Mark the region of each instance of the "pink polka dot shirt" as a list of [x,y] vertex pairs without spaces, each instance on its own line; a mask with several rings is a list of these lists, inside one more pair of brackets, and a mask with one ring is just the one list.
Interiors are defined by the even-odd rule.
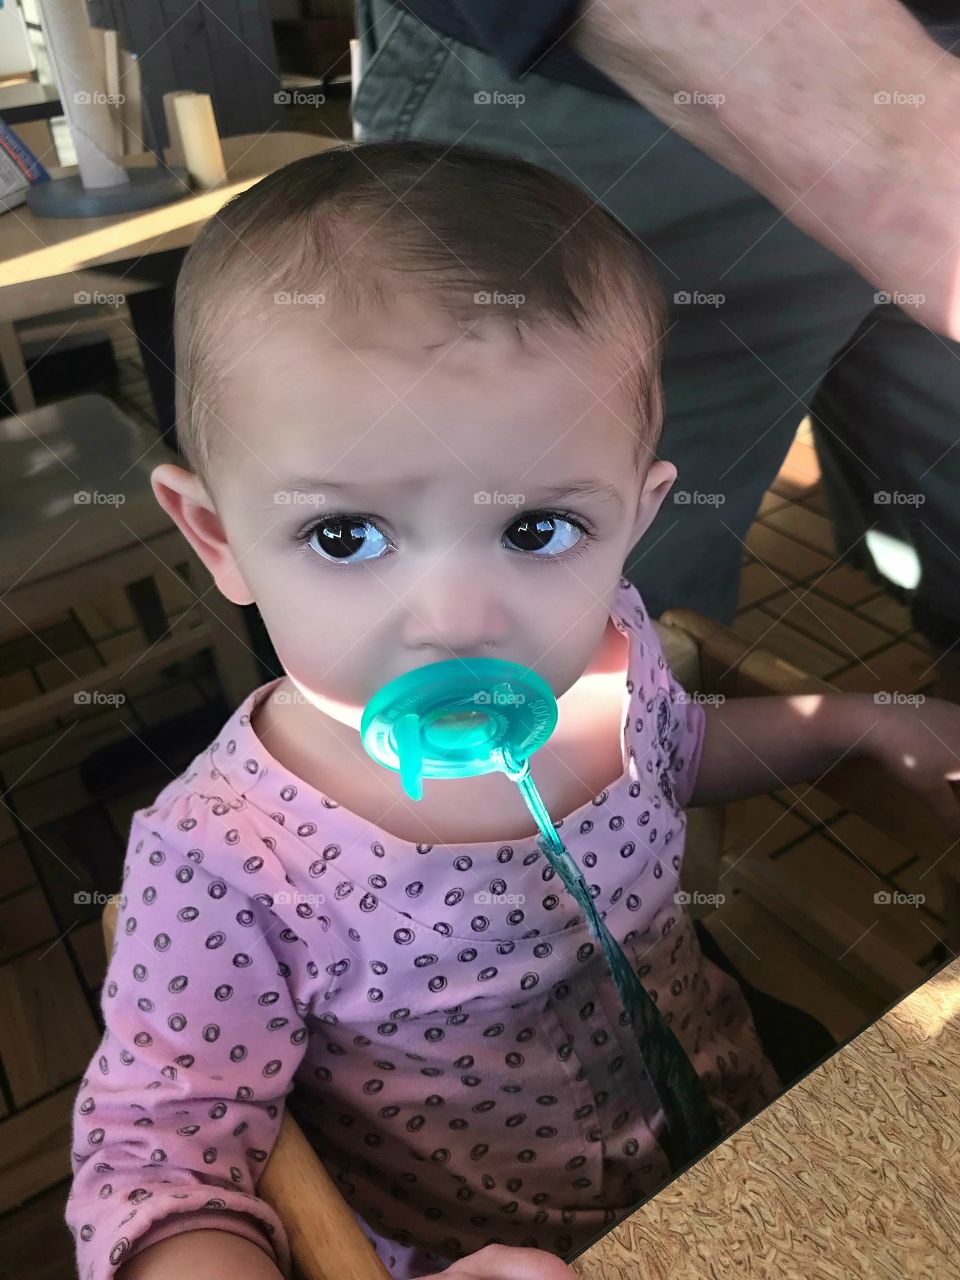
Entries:
[[[666,1181],[670,1171],[657,1137],[663,1117],[598,944],[534,839],[443,846],[406,843],[350,812],[273,760],[251,726],[251,712],[276,681],[251,692],[215,740],[131,822],[116,939],[100,997],[105,1031],[75,1098],[72,1126],[72,1185],[65,1216],[76,1243],[79,1280],[109,1280],[132,1255],[169,1235],[204,1227],[237,1233],[261,1247],[291,1276],[290,1247],[282,1222],[256,1189],[288,1105],[395,1280],[432,1274],[492,1241],[573,1256]],[[686,819],[702,743],[704,706],[683,697],[635,586],[621,578],[610,613],[629,644],[623,727],[627,768],[613,785],[555,823],[607,923],[692,1061],[725,1134],[781,1091],[738,984],[703,955],[679,886]]]

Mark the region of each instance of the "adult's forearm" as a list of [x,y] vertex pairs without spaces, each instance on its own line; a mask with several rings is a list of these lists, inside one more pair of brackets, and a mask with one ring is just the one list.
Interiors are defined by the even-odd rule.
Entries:
[[763,193],[793,221],[905,306],[913,316],[956,339],[960,334],[960,61],[939,47],[898,0],[808,0],[792,6],[781,0],[585,0],[569,38],[574,47],[665,123]]
[[204,1280],[282,1280],[282,1273],[267,1253],[251,1241],[239,1235],[215,1229],[187,1230],[148,1246],[122,1266],[117,1273],[117,1280],[186,1280],[194,1277]]

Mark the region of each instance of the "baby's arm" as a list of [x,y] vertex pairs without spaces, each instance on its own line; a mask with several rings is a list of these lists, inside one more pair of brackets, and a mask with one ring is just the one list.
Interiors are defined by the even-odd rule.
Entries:
[[698,770],[689,804],[694,806],[728,802],[818,777],[869,738],[869,725],[879,709],[868,694],[813,694],[793,696],[736,697],[716,705],[705,705],[705,725]]
[[281,1280],[282,1272],[260,1247],[241,1236],[217,1230],[206,1229],[183,1232],[142,1248],[117,1274],[117,1280],[182,1280],[200,1276],[204,1280]]
[[688,805],[719,803],[747,797],[805,780],[815,781],[842,759],[868,758],[882,767],[887,778],[913,792],[947,832],[960,836],[960,705],[916,694],[894,702],[890,694],[815,694],[786,697],[747,697],[730,699],[717,706],[707,706],[698,768]]
[[[101,999],[106,1029],[79,1089],[73,1108],[72,1185],[65,1212],[77,1246],[78,1275],[84,1280],[111,1280],[143,1250],[145,1274],[173,1274],[166,1260],[183,1254],[183,1233],[206,1236],[202,1249],[225,1262],[194,1272],[212,1278],[231,1256],[247,1259],[228,1279],[272,1280],[289,1270],[289,1249],[283,1226],[271,1206],[256,1193],[256,1186],[279,1132],[286,1094],[305,1051],[307,1032],[282,969],[300,967],[307,950],[269,908],[190,857],[185,815],[175,805],[151,818],[135,814],[126,858],[123,899]],[[273,883],[251,875],[251,892]],[[242,845],[233,850],[239,870],[245,857]]]

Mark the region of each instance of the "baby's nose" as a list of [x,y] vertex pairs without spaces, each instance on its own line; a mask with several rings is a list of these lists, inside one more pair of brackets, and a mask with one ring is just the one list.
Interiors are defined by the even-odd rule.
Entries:
[[462,587],[453,598],[411,601],[407,638],[410,645],[420,650],[429,649],[435,652],[438,658],[491,657],[503,638],[499,607],[495,601],[487,602],[469,597],[469,588]]

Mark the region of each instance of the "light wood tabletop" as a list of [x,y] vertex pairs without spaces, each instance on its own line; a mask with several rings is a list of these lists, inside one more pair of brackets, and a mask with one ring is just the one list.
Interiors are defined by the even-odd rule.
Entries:
[[577,1258],[572,1268],[584,1280],[736,1280],[748,1277],[807,1280],[947,1280],[960,1274],[960,959],[954,960]]
[[[340,139],[312,134],[274,130],[260,135],[244,135],[221,139],[228,177],[226,184],[209,191],[193,192],[172,203],[140,212],[88,218],[38,218],[24,205],[0,215],[0,324],[72,306],[76,291],[128,294],[155,286],[149,275],[111,272],[108,264],[138,259],[142,262],[166,250],[187,247],[204,221],[227,201],[274,170],[290,162],[340,144]],[[133,167],[155,163],[149,153],[124,157],[124,164]],[[78,172],[75,167],[49,169],[52,177]]]

